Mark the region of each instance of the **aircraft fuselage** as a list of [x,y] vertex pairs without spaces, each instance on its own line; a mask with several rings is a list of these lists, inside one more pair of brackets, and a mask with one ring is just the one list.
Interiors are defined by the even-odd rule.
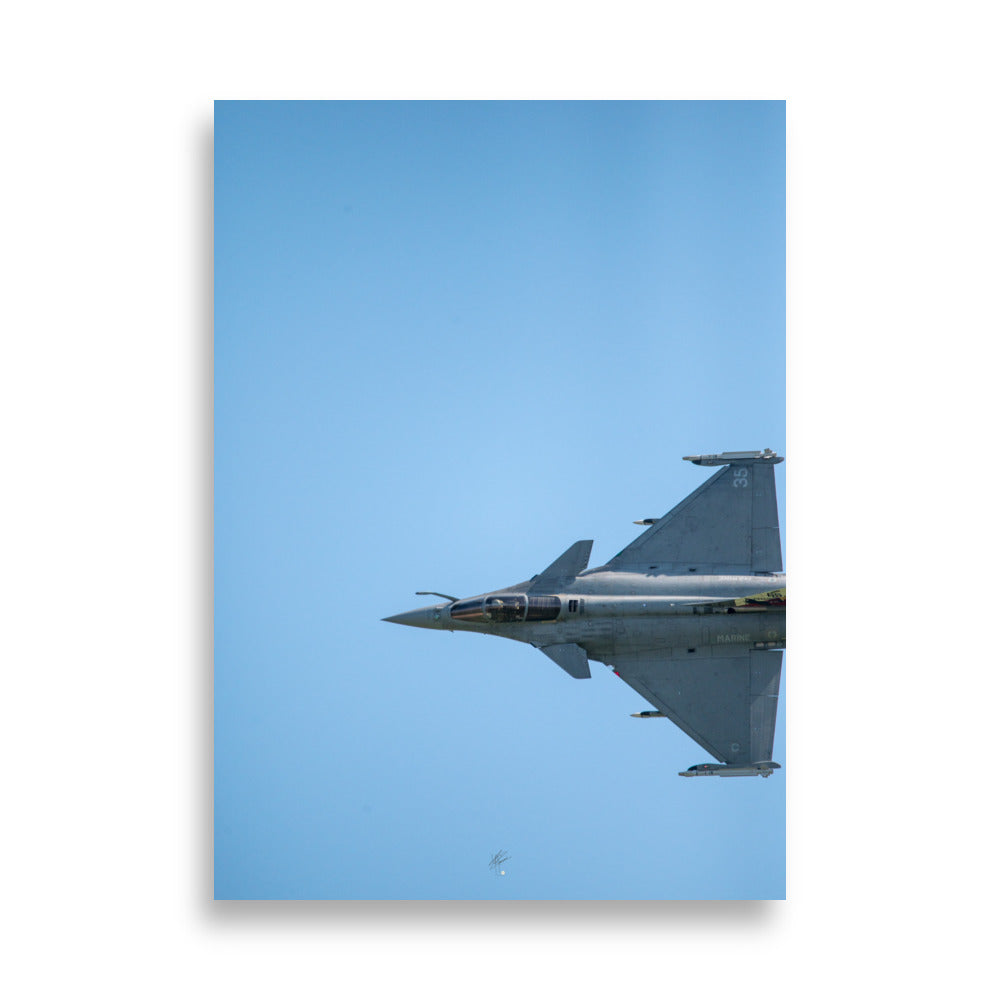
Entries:
[[[535,595],[528,583],[459,600],[426,606],[388,619],[403,624],[449,631],[477,632],[525,642],[540,647],[568,643],[580,644],[591,659],[606,662],[622,651],[673,649],[680,652],[708,653],[724,644],[740,644],[762,649],[785,646],[785,607],[736,608],[726,605],[749,594],[781,591],[785,586],[785,575],[675,576],[602,572],[600,568],[579,575],[570,591]],[[545,614],[548,620],[531,620],[532,614]]]

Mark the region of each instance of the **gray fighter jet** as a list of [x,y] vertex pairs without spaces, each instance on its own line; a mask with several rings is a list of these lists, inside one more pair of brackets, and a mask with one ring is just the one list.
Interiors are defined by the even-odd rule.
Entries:
[[678,773],[682,776],[768,776],[781,765],[771,760],[785,633],[786,584],[782,564],[773,467],[784,460],[769,449],[762,452],[733,452],[684,458],[697,465],[723,467],[664,516],[635,521],[648,529],[606,564],[587,570],[593,541],[578,541],[539,574],[522,583],[465,599],[425,591],[446,600],[383,620],[423,628],[478,632],[527,642],[541,650],[572,678],[590,678],[589,659],[605,663],[655,708],[635,713],[636,718],[668,718],[720,762],[696,765]]

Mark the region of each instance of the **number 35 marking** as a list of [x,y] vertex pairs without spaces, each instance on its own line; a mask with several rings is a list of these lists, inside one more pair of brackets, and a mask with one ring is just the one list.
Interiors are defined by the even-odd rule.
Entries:
[[733,484],[734,488],[746,488],[748,485],[748,468],[738,468],[734,470],[734,477]]

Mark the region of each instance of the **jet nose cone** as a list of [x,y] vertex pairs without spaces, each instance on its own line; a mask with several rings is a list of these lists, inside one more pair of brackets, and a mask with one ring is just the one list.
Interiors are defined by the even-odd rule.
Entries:
[[439,627],[443,608],[448,605],[435,605],[420,608],[382,619],[387,622],[418,627],[430,628]]
[[423,623],[423,616],[421,611],[411,611],[388,617],[381,620],[388,622],[406,625],[418,625]]

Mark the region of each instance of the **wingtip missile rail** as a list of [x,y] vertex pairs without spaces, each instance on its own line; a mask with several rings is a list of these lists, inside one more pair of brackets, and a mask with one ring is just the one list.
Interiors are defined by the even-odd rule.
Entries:
[[784,457],[778,455],[772,450],[768,448],[761,451],[726,452],[719,454],[683,456],[683,461],[689,461],[698,466],[719,466],[750,462],[764,462],[772,464],[777,464],[784,461]]
[[781,765],[773,761],[762,761],[746,766],[707,763],[698,765],[693,765],[685,771],[678,772],[679,776],[687,777],[702,776],[759,776],[767,778],[777,769],[780,769]]

